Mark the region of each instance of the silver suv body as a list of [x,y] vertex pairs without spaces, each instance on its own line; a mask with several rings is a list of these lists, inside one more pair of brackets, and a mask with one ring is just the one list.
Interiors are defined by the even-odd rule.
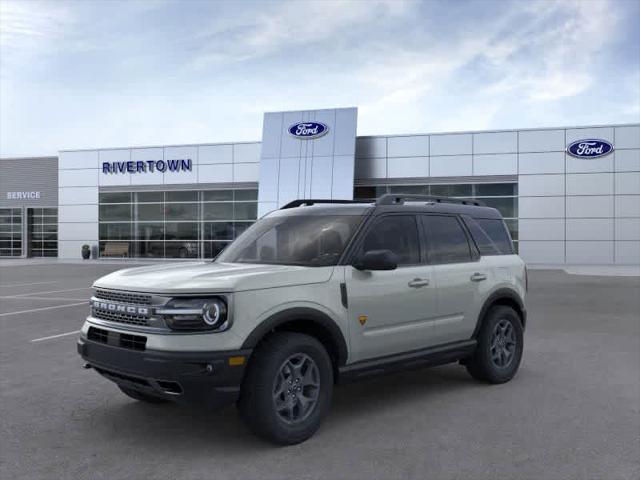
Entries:
[[215,261],[143,267],[118,271],[95,281],[90,314],[83,326],[77,348],[87,365],[114,382],[130,397],[149,402],[176,401],[216,404],[237,401],[248,424],[255,433],[279,443],[299,443],[314,433],[328,409],[334,384],[384,372],[454,362],[464,364],[473,377],[491,383],[504,383],[515,375],[521,359],[525,323],[526,267],[514,252],[511,239],[498,211],[473,202],[437,198],[387,195],[373,204],[314,200],[296,201],[262,218],[235,241]]

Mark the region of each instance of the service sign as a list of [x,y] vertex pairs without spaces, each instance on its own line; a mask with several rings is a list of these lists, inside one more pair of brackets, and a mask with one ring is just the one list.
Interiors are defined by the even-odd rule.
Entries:
[[317,122],[303,122],[294,124],[289,127],[288,132],[293,136],[300,139],[314,139],[320,137],[324,135],[329,132],[329,127],[323,123]]
[[602,157],[611,153],[614,149],[613,145],[607,141],[599,139],[586,139],[582,140],[579,140],[572,143],[567,147],[567,153],[570,155],[578,158],[591,159]]

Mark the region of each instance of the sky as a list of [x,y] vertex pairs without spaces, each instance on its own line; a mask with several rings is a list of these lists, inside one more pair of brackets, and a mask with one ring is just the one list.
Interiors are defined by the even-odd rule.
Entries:
[[1,157],[51,155],[65,149],[261,140],[263,112],[358,106],[358,135],[418,133],[640,122],[640,0],[426,1],[240,1],[60,1],[0,0],[0,153]]

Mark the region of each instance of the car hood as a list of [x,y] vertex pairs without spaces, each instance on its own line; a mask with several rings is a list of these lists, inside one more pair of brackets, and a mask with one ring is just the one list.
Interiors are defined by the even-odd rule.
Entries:
[[102,277],[94,282],[94,287],[162,294],[191,293],[211,293],[253,290],[327,282],[330,278],[334,267],[310,267],[208,262],[190,262],[178,264],[164,264],[120,270]]

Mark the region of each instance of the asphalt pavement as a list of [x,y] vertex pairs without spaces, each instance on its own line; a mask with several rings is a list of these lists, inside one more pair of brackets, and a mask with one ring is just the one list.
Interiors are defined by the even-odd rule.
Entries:
[[93,279],[124,266],[120,264],[29,264],[0,262],[0,479],[203,479],[471,479],[640,479],[640,278],[566,274],[562,271],[538,270],[530,271],[529,316],[522,367],[515,379],[506,385],[489,386],[474,382],[458,364],[403,373],[336,388],[331,413],[317,434],[304,444],[278,448],[253,437],[241,421],[234,407],[213,411],[170,405],[148,405],[132,400],[94,372],[83,370],[75,345],[79,329],[87,312]]

